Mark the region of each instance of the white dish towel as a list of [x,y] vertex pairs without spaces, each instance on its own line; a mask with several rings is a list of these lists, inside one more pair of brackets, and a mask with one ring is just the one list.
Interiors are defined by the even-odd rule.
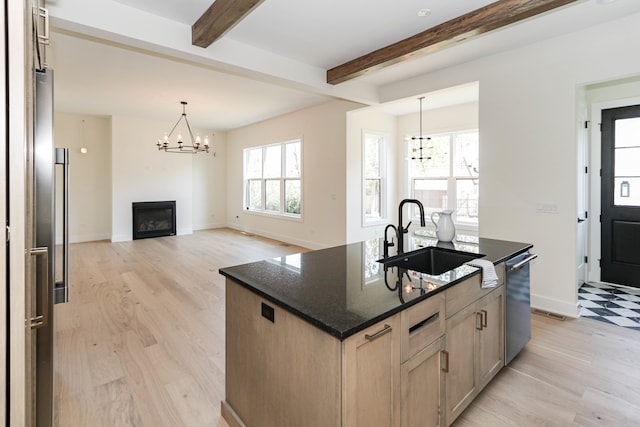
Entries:
[[465,264],[476,267],[482,268],[482,288],[488,288],[495,287],[498,282],[498,277],[496,273],[494,265],[491,261],[480,259],[476,259],[469,261]]

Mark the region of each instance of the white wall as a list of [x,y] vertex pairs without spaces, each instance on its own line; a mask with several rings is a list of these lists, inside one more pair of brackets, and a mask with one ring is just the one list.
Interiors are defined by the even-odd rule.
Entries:
[[222,227],[226,226],[226,152],[226,132],[216,132],[215,136],[210,138],[211,147],[209,154],[201,153],[192,156],[192,175],[193,191],[192,195],[193,211],[193,229],[198,230]]
[[[227,223],[231,227],[311,248],[319,248],[343,244],[346,238],[346,133],[346,112],[362,106],[355,103],[343,101],[333,101],[227,132]],[[246,212],[243,206],[243,149],[251,147],[284,141],[302,137],[303,173],[303,220],[299,221]]]
[[[177,235],[193,233],[193,196],[194,192],[193,171],[193,158],[200,155],[173,154],[158,151],[154,143],[167,127],[167,122],[155,121],[127,117],[113,116],[112,121],[112,241],[126,241],[132,239],[132,202],[176,200]],[[204,211],[200,214],[206,218],[211,214],[215,215],[215,211],[211,212]],[[206,161],[213,163],[217,159],[210,154]],[[203,135],[212,133],[194,129],[194,133],[198,131]]]
[[[576,124],[576,89],[580,85],[634,75],[640,73],[640,56],[633,54],[637,49],[636,42],[640,37],[640,15],[636,14],[625,18],[507,52],[486,57],[454,67],[393,84],[382,89],[381,93],[385,101],[474,81],[480,81],[479,123],[481,146],[482,184],[480,188],[480,236],[534,243],[539,258],[532,265],[532,303],[535,307],[573,316],[577,316],[576,275]],[[557,204],[557,214],[536,213],[537,203]]]
[[[70,193],[69,205],[70,242],[76,242],[109,239],[116,241],[130,240],[132,236],[131,223],[131,202],[139,201],[177,200],[177,234],[187,234],[195,230],[226,226],[226,132],[219,132],[210,138],[210,153],[199,153],[195,155],[161,153],[156,149],[154,141],[169,125],[165,122],[154,122],[136,118],[110,117],[62,113],[55,113],[55,146],[70,148]],[[61,227],[61,202],[57,206],[57,227]],[[57,168],[58,193],[61,194],[61,168]],[[212,131],[193,128],[201,135],[214,135]],[[81,147],[87,148],[87,154],[80,153]]]
[[[70,242],[77,242],[107,239],[111,238],[111,121],[109,117],[56,113],[54,117],[54,139],[56,147],[60,148],[64,147],[69,148],[69,234]],[[56,204],[56,216],[57,228],[61,230],[62,218],[62,200],[58,198]],[[62,169],[58,166],[56,172],[57,195],[61,195],[62,183]],[[82,147],[87,149],[86,155],[79,151]]]

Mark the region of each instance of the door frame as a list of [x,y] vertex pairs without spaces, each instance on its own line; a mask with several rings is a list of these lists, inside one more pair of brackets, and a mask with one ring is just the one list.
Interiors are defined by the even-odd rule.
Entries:
[[587,259],[589,251],[589,226],[592,218],[587,214],[590,210],[589,200],[591,195],[589,182],[590,162],[589,116],[589,108],[586,97],[586,88],[583,87],[578,89],[578,93],[576,130],[576,156],[577,162],[576,175],[576,190],[577,194],[576,201],[576,292],[588,279],[588,273],[589,265]]
[[589,167],[591,171],[589,179],[589,188],[590,200],[589,209],[591,220],[589,226],[589,249],[588,282],[601,282],[601,271],[599,263],[601,248],[601,224],[599,220],[599,216],[601,212],[601,200],[600,196],[601,188],[600,178],[601,160],[601,137],[600,126],[602,114],[602,110],[640,104],[640,96],[632,97],[594,103],[590,104],[590,132],[589,151],[590,163]]
[[[5,45],[8,32],[5,17],[5,12],[8,0],[4,0],[0,12],[0,20],[3,30],[0,36],[0,75],[3,83],[0,89],[0,95],[5,101],[1,105],[2,117],[0,124],[0,197],[3,202],[0,212],[0,224],[6,224],[6,216],[8,204],[7,195],[7,185],[9,178],[7,172],[7,165],[8,143],[7,139],[8,113],[6,106],[7,95],[6,90],[7,84],[6,63],[7,59]],[[7,299],[9,281],[7,277],[7,245],[3,243],[0,247],[0,275],[3,279],[0,286],[0,319],[7,319],[8,308]],[[0,330],[0,384],[6,384],[9,373],[7,369],[7,351],[6,344],[8,329],[7,324],[3,321]],[[0,427],[5,427],[8,403],[6,392],[6,387],[2,386],[0,390],[0,414]],[[6,228],[1,226],[0,239],[6,243]]]

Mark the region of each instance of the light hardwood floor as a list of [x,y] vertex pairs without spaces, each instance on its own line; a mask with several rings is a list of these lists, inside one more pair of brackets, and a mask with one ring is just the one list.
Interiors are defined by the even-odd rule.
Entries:
[[[73,244],[70,249],[71,302],[55,307],[55,423],[57,427],[115,426],[174,427],[228,426],[220,417],[220,402],[224,396],[224,279],[217,271],[221,267],[299,252],[305,249],[258,237],[247,236],[228,229],[197,231],[194,235],[140,240],[122,243],[97,242]],[[534,314],[532,340],[520,356],[505,368],[455,423],[455,427],[480,426],[640,426],[640,333],[588,319],[560,321]]]

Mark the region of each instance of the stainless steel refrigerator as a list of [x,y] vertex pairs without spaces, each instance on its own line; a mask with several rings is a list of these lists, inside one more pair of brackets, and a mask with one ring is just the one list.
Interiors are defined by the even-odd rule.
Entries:
[[[30,384],[32,392],[31,410],[29,415],[35,427],[50,427],[53,422],[53,385],[54,303],[67,302],[69,298],[68,275],[68,150],[54,147],[53,113],[53,70],[46,68],[34,70],[33,144],[28,151],[30,196],[28,211],[31,215],[30,221],[26,222],[32,227],[28,244],[30,259],[30,297],[31,315],[27,326],[31,331]],[[62,167],[62,194],[56,196],[56,164]],[[56,230],[56,203],[62,203],[62,230]],[[61,280],[56,280],[56,252],[62,256],[58,263]],[[62,246],[56,250],[56,233],[61,233]]]

